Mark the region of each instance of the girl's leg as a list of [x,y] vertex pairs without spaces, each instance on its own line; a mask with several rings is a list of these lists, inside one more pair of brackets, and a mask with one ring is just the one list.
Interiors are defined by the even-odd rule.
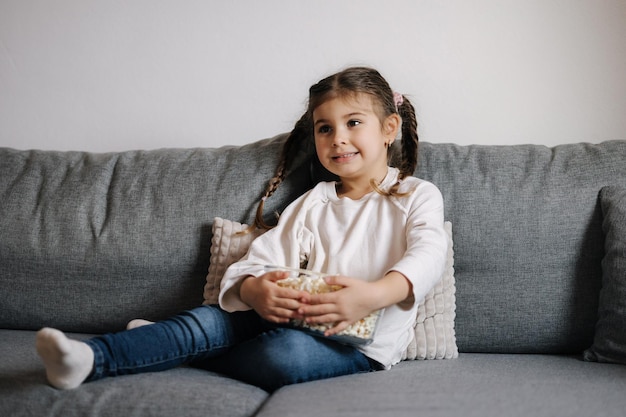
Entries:
[[285,328],[275,328],[234,347],[227,353],[217,359],[208,359],[193,361],[192,365],[220,373],[257,386],[271,392],[285,385],[351,374],[378,370],[382,368],[379,364],[369,359],[355,348],[297,330]]
[[[255,336],[266,329],[265,322],[254,312],[227,313],[215,306],[202,306],[164,321],[118,333],[99,336],[85,342],[71,341],[61,334],[65,341],[72,342],[73,346],[87,346],[93,353],[92,367],[87,374],[89,382],[103,377],[164,370],[172,368],[195,359],[211,357],[222,354],[232,346]],[[70,378],[75,382],[71,385],[54,383],[55,378],[50,378],[51,368],[48,364],[59,360],[50,361],[43,353],[47,349],[39,349],[40,345],[53,344],[54,340],[38,339],[38,350],[44,361],[52,385],[66,389],[80,385],[85,379],[81,379],[76,383],[77,377]],[[62,362],[67,362],[72,355],[66,355]],[[66,368],[63,373],[68,373]]]

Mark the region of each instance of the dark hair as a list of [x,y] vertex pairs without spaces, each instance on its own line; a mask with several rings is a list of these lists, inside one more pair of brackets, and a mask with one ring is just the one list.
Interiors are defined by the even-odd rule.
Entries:
[[[331,99],[339,97],[347,97],[359,94],[369,94],[372,98],[381,123],[390,115],[397,113],[402,118],[401,137],[402,155],[400,165],[400,179],[413,174],[417,166],[418,144],[417,124],[414,107],[406,97],[402,96],[402,101],[397,107],[393,90],[379,72],[374,69],[366,67],[351,67],[321,80],[317,83],[310,87],[307,110],[298,121],[284,143],[278,165],[274,176],[270,181],[267,187],[263,198],[258,206],[254,225],[259,228],[267,229],[272,228],[263,221],[263,212],[265,200],[271,196],[284,179],[297,150],[296,144],[302,141],[313,140],[314,135],[312,118],[313,112],[317,107]],[[398,183],[386,194],[397,195]],[[381,191],[374,187],[379,192]]]

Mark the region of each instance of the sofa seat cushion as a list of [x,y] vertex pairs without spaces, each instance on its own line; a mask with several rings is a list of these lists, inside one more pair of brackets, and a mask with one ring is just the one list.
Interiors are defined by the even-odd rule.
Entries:
[[622,417],[626,408],[626,366],[585,362],[573,356],[517,354],[479,354],[461,353],[455,361],[419,361],[403,362],[389,370],[284,387],[275,393],[255,416],[260,417],[292,417],[322,416],[345,417],[392,416],[396,417],[411,416],[446,417],[453,416],[476,417],[608,416]]
[[[267,398],[268,393],[258,388],[207,371],[183,367],[163,372],[111,378],[85,384],[76,390],[62,391],[53,388],[46,383],[44,368],[35,352],[35,331],[0,330],[0,351],[3,355],[0,365],[0,416],[81,416],[92,415],[117,417],[122,416],[251,416]],[[72,337],[86,337],[75,333]]]

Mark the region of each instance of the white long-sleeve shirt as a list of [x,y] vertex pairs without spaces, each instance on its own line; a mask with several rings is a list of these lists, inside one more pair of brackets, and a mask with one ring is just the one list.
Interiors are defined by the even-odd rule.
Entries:
[[[320,183],[289,205],[280,216],[277,226],[254,240],[246,256],[228,268],[222,280],[218,303],[227,311],[239,311],[251,309],[239,297],[238,290],[228,291],[249,275],[257,277],[265,273],[263,265],[277,265],[300,269],[302,260],[306,260],[306,269],[314,271],[343,275],[368,281],[376,281],[392,270],[400,272],[411,281],[415,302],[411,305],[391,305],[385,309],[372,344],[357,347],[367,356],[377,361],[387,368],[401,360],[402,354],[414,337],[413,327],[418,304],[439,280],[444,270],[447,247],[447,238],[444,228],[443,198],[438,188],[431,183],[414,177],[407,177],[401,181],[399,192],[413,191],[406,197],[391,197],[372,192],[357,200],[337,197],[335,182]],[[390,167],[380,188],[387,189],[397,182],[399,170]]]

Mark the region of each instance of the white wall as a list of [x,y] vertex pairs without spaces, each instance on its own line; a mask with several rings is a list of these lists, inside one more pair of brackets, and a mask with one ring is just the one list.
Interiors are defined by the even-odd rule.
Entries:
[[66,150],[112,151],[140,148],[211,146],[242,144],[289,130],[303,111],[309,85],[346,65],[365,64],[377,67],[396,90],[411,95],[418,111],[422,141],[491,144],[593,142],[626,138],[626,0],[324,0],[308,1],[282,0],[213,1],[203,0],[0,0],[0,146]]

